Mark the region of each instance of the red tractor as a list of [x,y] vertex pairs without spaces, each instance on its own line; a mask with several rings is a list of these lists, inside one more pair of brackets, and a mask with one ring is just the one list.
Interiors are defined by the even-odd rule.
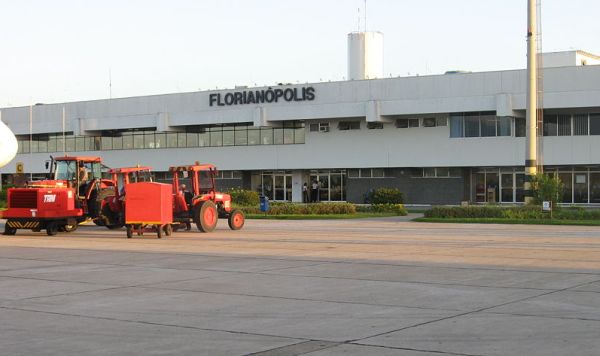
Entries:
[[[245,220],[245,216],[241,210],[232,208],[230,195],[216,191],[215,178],[217,171],[216,167],[211,164],[202,164],[196,163],[195,165],[181,166],[175,166],[168,168],[173,175],[172,185],[174,197],[173,209],[174,207],[173,219],[180,224],[184,224],[189,231],[191,227],[191,222],[194,222],[199,230],[203,232],[209,232],[214,230],[217,224],[218,218],[227,218],[229,226],[232,230],[238,230],[243,227]],[[191,185],[189,192],[180,182],[188,177]]]
[[28,182],[26,186],[21,188],[10,188],[7,193],[8,209],[2,212],[0,217],[7,219],[4,235],[14,235],[18,229],[30,229],[37,232],[45,229],[48,235],[55,235],[60,231],[70,232],[75,230],[80,222],[90,219],[97,219],[100,214],[104,195],[114,190],[114,181],[102,179],[101,174],[102,163],[100,157],[76,156],[64,156],[66,157],[53,158],[46,164],[50,169],[48,180]]
[[145,166],[137,166],[133,167],[128,167],[109,169],[107,173],[111,175],[111,180],[114,185],[104,192],[100,205],[100,215],[93,221],[100,226],[105,226],[110,229],[117,229],[125,226],[125,186],[131,183],[146,182],[152,182],[151,167]]

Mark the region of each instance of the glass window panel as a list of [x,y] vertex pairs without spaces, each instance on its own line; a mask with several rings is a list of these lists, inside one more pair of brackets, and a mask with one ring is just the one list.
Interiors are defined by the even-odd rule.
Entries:
[[243,128],[243,130],[236,127],[235,136],[235,145],[238,146],[243,146],[248,144],[248,131],[246,127]]
[[310,132],[318,132],[319,130],[319,124],[317,123],[313,123],[309,125],[309,128]]
[[69,152],[74,152],[75,150],[75,138],[73,137],[67,137],[66,140],[66,151]]
[[240,171],[233,171],[233,178],[236,179],[242,179],[242,172]]
[[397,119],[395,123],[395,126],[398,128],[408,128],[409,126],[409,124],[408,119]]
[[349,169],[348,172],[348,177],[353,178],[358,178],[359,176],[359,170],[357,169]]
[[436,120],[436,126],[447,126],[447,118],[445,117],[437,117]]
[[424,177],[435,177],[435,168],[425,168],[423,169]]
[[32,140],[30,145],[31,153],[37,153],[38,151],[38,141],[34,140]]
[[248,145],[256,145],[260,144],[260,136],[261,132],[260,129],[249,129],[247,133],[248,133]]
[[465,124],[465,137],[479,137],[480,135],[480,120],[479,116],[465,116],[464,120]]
[[220,128],[219,131],[213,131],[211,128],[210,135],[210,146],[214,147],[223,145],[223,132]]
[[196,147],[199,145],[198,140],[198,134],[196,133],[187,133],[185,134],[186,138],[186,147]]
[[38,143],[38,151],[44,153],[42,152],[47,152],[48,148],[48,141],[44,140],[39,140]]
[[123,137],[122,135],[123,149],[133,149],[134,145],[134,140],[132,135],[124,135]]
[[283,129],[281,128],[274,128],[273,131],[273,143],[277,145],[283,144],[284,143],[283,138]]
[[[57,151],[56,142],[57,142],[55,136],[50,136],[48,143],[48,152],[55,152]],[[83,145],[79,146],[76,147],[77,151],[83,151],[85,150],[85,146],[82,144]],[[83,137],[78,137],[83,143],[84,141]]]
[[600,173],[590,173],[590,203],[599,204],[600,204]]
[[526,119],[524,118],[515,118],[515,137],[526,137]]
[[363,178],[371,178],[372,176],[372,174],[371,169],[360,169],[360,177]]
[[573,123],[574,135],[588,135],[588,115],[586,114],[576,114],[573,118]]
[[101,150],[111,150],[112,148],[112,137],[101,137]]
[[184,132],[181,132],[177,133],[177,146],[175,147],[186,147],[186,138],[187,134]]
[[230,130],[224,130],[223,133],[223,146],[232,146],[235,144],[235,140],[234,133],[236,131]]
[[22,140],[24,141],[20,141],[19,144],[21,148],[22,153],[29,153],[30,151],[30,145],[28,140]]
[[449,175],[449,168],[445,167],[439,167],[441,168],[436,168],[436,176],[439,177],[448,177]]
[[210,132],[202,132],[204,133],[199,133],[197,137],[198,137],[198,145],[199,147],[203,147],[210,146]]
[[569,115],[559,115],[558,118],[558,135],[561,136],[571,136],[571,116]]
[[271,128],[262,128],[260,129],[261,135],[261,144],[265,145],[269,145],[273,144],[273,129]]
[[[79,136],[74,139],[76,140],[75,145],[76,151],[85,151],[85,138],[81,136]],[[49,150],[50,148],[50,141],[52,141],[54,145],[53,151],[54,151],[56,143],[55,139],[51,138],[49,142]]]
[[496,136],[496,117],[490,116],[482,116],[481,119],[481,136],[484,137],[492,137]]
[[419,127],[419,119],[408,119],[409,128],[418,127]]
[[[173,148],[179,147],[178,137],[178,133],[176,132],[168,132],[170,133],[166,133],[166,144],[165,146],[161,145],[160,147],[164,147]],[[185,147],[185,144],[181,146],[181,147]],[[158,135],[157,137],[157,144],[158,142]]]
[[508,117],[499,117],[497,121],[497,136],[511,136],[511,130],[512,118]]
[[147,133],[143,135],[144,139],[144,148],[151,149],[155,148],[156,147],[154,133]]
[[435,127],[436,125],[436,119],[434,118],[423,118],[423,127]]
[[143,135],[137,134],[139,135],[133,135],[134,147],[134,149],[143,149],[144,147],[144,135]]
[[461,177],[462,175],[462,170],[459,168],[450,168],[449,172],[449,176],[452,177]]
[[168,147],[167,144],[167,135],[164,133],[155,133],[154,136],[154,148],[164,148]]
[[499,196],[499,180],[498,173],[486,173],[486,192],[487,202],[492,203],[498,202],[500,197]]
[[299,144],[304,144],[305,142],[305,129],[304,127],[300,127],[295,129],[294,139],[294,143]]
[[383,129],[383,123],[381,122],[367,122],[367,128],[370,129]]
[[588,203],[588,179],[586,172],[575,172],[574,177],[575,177],[573,193],[574,199],[574,203]]
[[112,149],[115,150],[119,150],[123,148],[123,138],[120,136],[116,137],[113,137],[112,140]]
[[380,178],[385,177],[385,170],[382,168],[376,168],[372,169],[372,176],[376,178]]
[[513,176],[512,172],[507,174],[502,174],[501,177],[501,183],[502,187],[501,194],[501,201],[504,202],[513,202]]
[[572,173],[570,172],[560,172],[558,175],[559,178],[564,185],[564,188],[562,197],[561,202],[566,203],[572,203]]
[[454,115],[450,116],[450,137],[463,137],[463,117],[458,115]]
[[543,135],[546,136],[557,136],[557,115],[544,115],[543,122]]
[[515,201],[518,202],[524,202],[525,197],[524,194],[524,183],[525,175],[522,173],[516,173],[515,176],[515,192],[516,197]]
[[65,141],[64,140],[61,134],[61,136],[60,136],[56,136],[56,148],[55,152],[62,152],[67,149],[66,148],[64,144]]
[[589,123],[590,135],[600,135],[600,114],[590,114],[589,117]]
[[286,144],[293,144],[294,142],[294,129],[292,128],[284,128],[283,133],[283,143]]

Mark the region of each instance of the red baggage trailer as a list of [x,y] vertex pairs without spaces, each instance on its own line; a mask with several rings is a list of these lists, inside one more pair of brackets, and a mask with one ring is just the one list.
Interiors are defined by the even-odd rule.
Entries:
[[140,182],[125,184],[125,221],[127,232],[127,237],[131,238],[134,232],[141,236],[147,227],[154,227],[157,233],[159,239],[164,235],[168,236],[172,234],[173,212],[173,204],[172,185],[153,182]]

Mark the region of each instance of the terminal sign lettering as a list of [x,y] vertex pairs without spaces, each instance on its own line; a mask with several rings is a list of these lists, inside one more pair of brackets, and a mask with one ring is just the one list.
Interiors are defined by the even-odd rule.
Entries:
[[211,93],[209,96],[209,102],[210,106],[226,106],[252,104],[275,103],[284,101],[287,102],[292,102],[311,101],[315,99],[315,88],[311,86],[307,87],[295,88],[289,88],[283,89],[279,88],[273,89],[271,88],[259,90],[248,90],[231,92],[223,94],[221,93]]

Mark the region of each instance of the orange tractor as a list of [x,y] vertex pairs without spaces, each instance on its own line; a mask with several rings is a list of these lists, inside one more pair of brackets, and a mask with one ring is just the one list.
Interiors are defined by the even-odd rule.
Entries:
[[[201,164],[197,163],[193,165],[181,166],[173,166],[168,169],[173,174],[172,185],[174,197],[173,212],[173,220],[181,225],[185,225],[187,230],[191,230],[191,223],[194,222],[199,230],[203,232],[209,232],[214,230],[217,224],[218,218],[227,218],[229,226],[232,230],[240,230],[243,226],[245,221],[245,217],[242,211],[238,209],[234,209],[231,204],[231,196],[225,193],[217,192],[215,181],[217,170],[215,166],[211,164]],[[189,178],[191,186],[191,190],[184,189],[180,182]]]
[[106,194],[114,191],[114,181],[101,178],[102,161],[100,157],[86,156],[66,156],[51,159],[47,164],[47,168],[51,168],[47,180],[28,182],[25,187],[8,189],[7,196],[8,209],[2,212],[0,217],[8,220],[6,221],[4,235],[14,235],[18,229],[29,229],[33,231],[40,231],[44,228],[49,236],[56,235],[59,231],[70,232],[75,230],[80,222],[90,219],[97,219],[101,216],[102,202]]

